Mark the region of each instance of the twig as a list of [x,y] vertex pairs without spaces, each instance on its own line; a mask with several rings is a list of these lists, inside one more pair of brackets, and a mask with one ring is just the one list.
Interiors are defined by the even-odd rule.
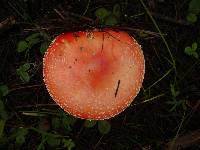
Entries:
[[87,13],[90,3],[91,0],[88,0],[88,2],[85,10],[82,16],[83,16]]
[[117,87],[115,93],[115,97],[116,97],[119,89],[120,81],[121,80],[118,80]]
[[151,14],[149,10],[143,1],[144,0],[140,0],[140,1],[146,12],[150,18],[154,25],[156,29],[159,33],[166,47],[172,62],[173,69],[175,70],[175,74],[176,72],[176,63],[173,55],[172,54],[172,53],[167,42],[160,29],[158,25],[155,20]]
[[94,20],[88,17],[82,16],[78,14],[70,12],[63,12],[63,14],[67,16],[70,15],[74,17],[78,17],[77,18],[91,22],[94,22]]
[[175,146],[176,143],[176,139],[177,141],[178,136],[183,125],[183,123],[185,120],[185,112],[184,114],[181,121],[176,134],[175,136],[171,141],[169,146],[167,150],[174,150],[174,149],[176,145]]
[[22,18],[25,20],[26,20],[25,16],[16,9],[11,2],[8,2],[9,6]]
[[[158,37],[160,37],[160,33],[157,33],[155,32],[142,29],[133,28],[129,27],[115,27],[118,29],[127,30],[137,32],[142,32],[147,34],[150,35]],[[161,34],[164,35],[168,35],[166,34]]]
[[30,88],[42,87],[44,84],[39,84],[37,85],[31,85],[18,87],[13,88],[8,91],[11,92],[18,90]]
[[56,9],[52,9],[64,20],[65,20],[65,17]]
[[187,118],[185,121],[185,125],[187,125],[190,121],[190,120],[195,112],[200,109],[198,109],[200,105],[200,101],[199,99],[193,108],[192,106],[192,109],[190,113],[188,114],[186,118]]
[[174,69],[172,68],[170,69],[161,77],[151,85],[144,90],[145,91],[149,90],[151,88],[163,79]]
[[163,93],[161,94],[160,94],[151,98],[150,98],[138,103],[133,104],[136,105],[137,105],[149,102],[159,98],[163,96],[165,96],[165,94]]
[[100,143],[104,136],[105,135],[102,135],[94,147],[93,150],[97,150],[96,149]]
[[150,12],[154,17],[165,21],[170,22],[175,24],[186,25],[187,26],[192,24],[184,20],[179,20],[181,19],[177,20],[175,19],[167,16],[163,16],[163,15],[152,12]]
[[0,23],[0,31],[4,31],[8,29],[16,23],[16,21],[14,17],[12,16],[10,16],[10,17],[1,22]]
[[200,144],[200,129],[199,128],[198,130],[191,132],[179,137],[177,137],[175,141],[172,140],[174,139],[170,140],[171,141],[167,143],[166,146],[167,147],[166,150],[169,150],[170,144],[171,146],[173,142],[174,142],[173,147],[173,149],[186,148],[187,148],[196,144]]
[[38,104],[34,105],[30,105],[18,106],[14,107],[18,109],[21,108],[26,108],[39,107],[53,106],[59,106],[56,104]]

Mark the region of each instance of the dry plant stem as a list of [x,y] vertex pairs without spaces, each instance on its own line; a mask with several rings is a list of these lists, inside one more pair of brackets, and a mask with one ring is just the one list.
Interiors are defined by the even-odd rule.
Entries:
[[180,82],[185,79],[185,78],[188,74],[194,70],[196,69],[194,68],[198,65],[200,65],[200,59],[196,60],[198,61],[194,61],[196,62],[192,65],[186,70],[185,70],[183,75],[181,76],[180,77],[179,82]]
[[63,12],[63,14],[67,16],[70,15],[74,17],[76,17],[83,20],[91,22],[94,22],[94,20],[88,17],[82,16],[78,14],[70,12]]
[[13,5],[11,2],[8,2],[8,4],[19,16],[25,20],[26,19],[23,14],[18,11]]
[[192,132],[179,137],[178,136],[181,126],[182,128],[183,121],[185,125],[189,122],[190,119],[193,114],[198,108],[200,106],[200,102],[198,102],[194,107],[190,113],[186,116],[184,115],[178,130],[176,136],[172,139],[166,144],[166,150],[172,150],[180,148],[185,148],[195,145],[193,144],[197,144],[200,143],[200,129],[197,130]]
[[1,22],[0,23],[0,32],[2,32],[8,29],[13,26],[16,22],[15,18],[12,16],[10,16],[10,17]]
[[169,74],[170,74],[170,72],[174,69],[172,68],[170,69],[160,78],[151,85],[144,90],[145,93],[147,90],[149,90],[159,82],[163,79]]
[[102,135],[94,147],[93,150],[96,150],[102,139],[103,139],[104,135]]
[[56,9],[53,10],[59,15],[61,19],[65,20],[65,17]]
[[59,27],[47,27],[49,28],[45,27],[41,27],[40,29],[32,28],[28,28],[24,29],[25,33],[27,31],[34,31],[43,30],[47,30],[47,31],[51,29],[61,28]]
[[185,112],[182,118],[181,122],[178,128],[177,132],[175,136],[172,140],[167,150],[174,150],[175,148],[175,143],[177,139],[181,129],[183,125],[183,123],[185,120]]
[[9,92],[13,92],[14,91],[23,89],[32,88],[42,87],[44,84],[43,83],[41,84],[35,85],[21,86],[10,89]]
[[[149,35],[155,36],[156,37],[160,37],[160,34],[155,32],[150,31],[142,29],[133,28],[129,27],[115,27],[118,29],[127,30],[137,32],[143,32]],[[162,34],[165,35],[167,34]]]
[[49,136],[53,137],[51,136],[56,137],[57,137],[60,138],[58,137],[63,138],[61,137],[69,138],[69,136],[64,136],[56,133],[56,134],[49,133],[39,129],[32,127],[31,127],[27,129],[34,131],[43,135]]
[[81,15],[83,16],[87,13],[90,3],[91,0],[88,0],[88,2],[85,10],[83,14]]
[[[200,144],[200,129],[192,132],[179,137],[176,138],[178,139],[174,140],[176,141],[170,140],[171,141],[167,143],[167,146],[173,145],[172,144],[174,141],[173,148],[174,149],[183,148],[187,148],[196,144]],[[170,150],[172,149],[168,149],[168,148],[165,150]]]
[[36,105],[32,105],[18,106],[14,107],[18,109],[23,108],[28,108],[37,107],[41,107],[54,106],[59,106],[56,104],[34,104]]
[[145,100],[141,102],[133,104],[133,105],[137,105],[149,102],[154,101],[154,100],[164,96],[166,95],[163,93],[161,94],[160,94],[151,98]]
[[186,118],[187,118],[185,121],[185,125],[187,125],[190,121],[190,120],[193,115],[198,109],[200,105],[200,100],[198,100],[198,101],[192,109],[190,113],[188,114]]
[[151,14],[147,7],[143,1],[144,0],[140,0],[140,1],[146,12],[149,16],[153,23],[155,27],[159,33],[167,49],[171,59],[173,68],[175,72],[176,75],[176,65],[175,60],[172,54],[168,44],[163,35],[159,27]]
[[169,22],[176,24],[188,26],[188,25],[192,25],[191,24],[184,20],[179,20],[181,19],[177,20],[175,19],[167,16],[163,16],[163,15],[152,12],[150,12],[152,15],[153,16],[156,18]]

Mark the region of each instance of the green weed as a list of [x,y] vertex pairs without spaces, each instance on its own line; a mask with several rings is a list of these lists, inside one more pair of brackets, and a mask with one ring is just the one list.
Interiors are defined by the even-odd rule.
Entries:
[[20,67],[16,69],[16,73],[24,83],[28,83],[30,81],[31,77],[32,76],[28,73],[31,66],[31,63],[29,63],[29,56],[33,47],[37,45],[40,47],[39,50],[42,56],[44,54],[48,47],[49,43],[49,38],[47,34],[43,32],[39,33],[34,33],[26,37],[25,39],[18,42],[16,50],[19,53],[25,53],[26,64],[25,62],[24,64],[19,66]]
[[[7,85],[3,84],[1,84],[0,87],[0,143],[5,143],[7,142],[6,136],[5,135],[4,130],[6,123],[6,122],[9,118],[9,114],[6,110],[5,105],[4,103],[6,98],[5,98],[9,93],[9,89]],[[1,144],[0,145],[1,147]]]
[[171,96],[171,100],[167,101],[166,103],[171,106],[170,111],[169,109],[170,112],[178,110],[176,109],[182,107],[184,111],[185,109],[186,111],[186,105],[185,100],[177,100],[178,95],[179,97],[180,92],[179,91],[175,89],[175,85],[174,84],[170,84],[170,89],[172,98]]
[[197,17],[198,19],[197,15],[198,16],[200,12],[200,1],[198,0],[191,0],[189,4],[188,11],[186,18],[188,22],[193,23],[197,22]]
[[86,128],[91,128],[95,126],[97,123],[98,129],[98,130],[102,135],[107,134],[110,132],[111,128],[111,124],[106,120],[98,120],[100,121],[92,120],[85,120],[84,125]]
[[4,102],[5,100],[5,96],[8,95],[9,91],[8,87],[6,87],[8,86],[3,84],[1,85],[0,86],[0,139],[3,134],[3,130],[5,125],[5,123],[8,118],[8,114],[5,108]]
[[94,127],[96,125],[97,121],[95,120],[85,120],[84,125],[85,127],[90,128]]
[[198,44],[195,42],[193,42],[191,47],[189,46],[185,47],[185,51],[184,49],[185,54],[186,54],[193,57],[197,59],[199,58],[199,56],[197,52]]
[[16,73],[20,78],[23,82],[28,83],[29,82],[31,77],[30,76],[28,72],[28,71],[30,68],[30,63],[26,63],[24,64],[18,67],[20,68],[16,69]]
[[47,34],[42,32],[40,33],[34,33],[25,38],[25,39],[18,42],[16,51],[19,53],[25,52],[26,55],[24,56],[28,55],[29,51],[33,48],[32,47],[38,44],[40,44],[40,53],[43,54],[44,54],[46,50],[48,47],[49,43],[48,38],[49,38]]
[[95,12],[95,15],[99,21],[100,25],[113,26],[118,24],[120,20],[121,13],[121,9],[119,4],[115,4],[113,7],[113,10],[112,11],[107,9],[103,7],[102,8],[98,8]]
[[5,96],[8,95],[9,91],[8,86],[4,84],[1,84],[0,87],[0,98]]
[[39,145],[37,146],[37,150],[43,150],[45,149],[45,145],[47,144],[51,147],[53,148],[60,147],[67,148],[67,150],[71,150],[74,146],[75,148],[75,142],[74,144],[73,140],[65,136],[59,135],[60,134],[46,132],[42,130],[35,128],[31,127],[33,128],[29,128],[29,130],[32,130],[36,132],[41,135],[41,141]]

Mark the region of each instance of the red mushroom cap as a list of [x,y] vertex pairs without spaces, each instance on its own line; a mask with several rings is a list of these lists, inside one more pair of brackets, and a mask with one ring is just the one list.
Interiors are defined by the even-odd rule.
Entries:
[[55,38],[45,54],[43,62],[43,71],[44,81],[49,92],[54,101],[63,109],[70,114],[83,119],[90,119],[101,120],[110,118],[118,114],[128,107],[140,90],[144,76],[145,68],[144,56],[140,46],[134,38],[130,36],[125,32],[121,31],[115,31],[108,29],[102,30],[84,31],[63,33]]

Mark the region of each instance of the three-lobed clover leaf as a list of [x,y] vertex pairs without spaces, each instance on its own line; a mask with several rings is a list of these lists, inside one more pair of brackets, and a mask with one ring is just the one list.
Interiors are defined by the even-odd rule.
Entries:
[[113,26],[119,23],[119,19],[121,15],[121,9],[119,4],[115,4],[113,7],[113,10],[111,11],[103,7],[102,8],[98,8],[95,12],[95,16],[100,20],[100,24],[102,25]]
[[197,52],[196,52],[198,45],[195,41],[194,44],[193,42],[191,47],[189,46],[185,47],[185,51],[184,49],[185,54],[192,56],[195,58],[199,58],[199,56]]
[[22,65],[16,70],[16,73],[24,83],[25,81],[26,83],[30,81],[30,77],[27,71],[30,69],[30,64],[28,63],[26,63]]
[[99,121],[98,122],[98,129],[100,133],[104,135],[105,134],[109,133],[111,128],[111,124],[107,121],[105,120],[101,120]]
[[186,16],[187,21],[191,23],[195,23],[197,20],[197,16],[200,12],[200,0],[191,0],[189,3],[188,11],[187,18]]

